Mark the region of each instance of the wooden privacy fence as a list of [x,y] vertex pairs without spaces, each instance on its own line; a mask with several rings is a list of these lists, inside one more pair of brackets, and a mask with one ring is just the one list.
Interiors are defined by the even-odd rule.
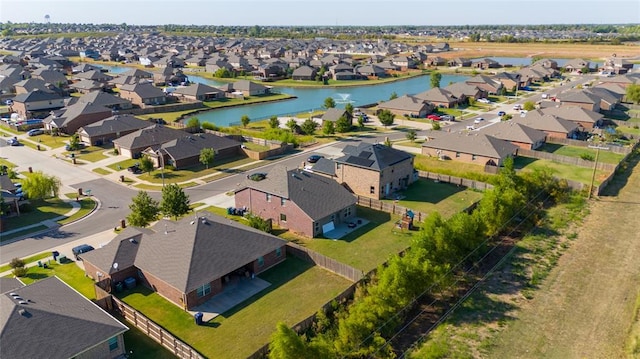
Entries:
[[[548,137],[546,141],[547,143],[554,144],[567,145],[577,147],[581,147],[588,148],[589,145],[594,145],[594,143],[590,142],[565,138],[560,138]],[[630,153],[633,147],[611,146],[607,146],[609,152],[625,154]],[[523,150],[519,149],[519,154],[521,154]]]
[[542,159],[586,168],[594,168],[594,164],[597,170],[610,171],[614,171],[618,165],[616,164],[600,162],[594,163],[594,161],[583,160],[582,158],[577,157],[573,157],[555,154],[541,151],[537,151],[524,149],[519,149],[518,154],[525,157],[529,157],[538,159]]
[[457,185],[463,186],[469,188],[480,190],[492,189],[494,187],[492,185],[484,182],[463,178],[449,175],[418,170],[419,177]]
[[346,278],[353,282],[357,282],[362,279],[364,275],[362,271],[348,265],[309,249],[294,243],[288,242],[286,245],[286,249],[287,253],[302,259]]
[[204,357],[194,349],[180,340],[151,320],[142,314],[115,297],[111,296],[113,303],[113,309],[129,322],[139,329],[149,337],[157,342],[170,351],[179,358],[185,358],[204,359]]

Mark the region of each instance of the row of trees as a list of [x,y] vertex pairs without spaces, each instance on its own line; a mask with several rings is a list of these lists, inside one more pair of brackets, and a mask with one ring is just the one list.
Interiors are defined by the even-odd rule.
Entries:
[[397,332],[397,328],[404,320],[402,313],[411,308],[421,297],[436,295],[440,289],[451,284],[454,275],[465,275],[464,268],[470,268],[499,241],[499,236],[536,223],[545,203],[564,200],[568,192],[566,184],[555,180],[549,171],[539,170],[518,176],[513,168],[513,160],[508,160],[496,179],[494,189],[487,191],[476,209],[471,213],[462,212],[446,219],[436,212],[427,218],[404,256],[393,256],[384,266],[379,266],[375,275],[366,283],[358,288],[351,304],[345,307],[336,306],[334,311],[318,313],[312,330],[300,336],[284,324],[279,324],[270,344],[270,358],[279,359],[303,357],[326,358],[391,358],[395,356],[388,340]]
[[129,207],[132,212],[127,216],[127,220],[130,225],[140,227],[146,227],[152,222],[158,219],[160,214],[167,217],[172,217],[176,219],[190,211],[190,201],[188,197],[180,186],[176,184],[170,184],[162,188],[162,200],[159,202],[155,200],[145,191],[141,190],[133,199]]

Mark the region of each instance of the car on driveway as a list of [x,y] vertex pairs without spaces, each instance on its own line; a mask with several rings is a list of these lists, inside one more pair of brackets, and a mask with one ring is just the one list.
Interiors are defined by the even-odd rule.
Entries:
[[504,111],[500,111],[496,114],[501,117],[507,114],[506,113],[505,111]]
[[481,117],[477,118],[474,121],[475,124],[478,124],[483,122],[485,120]]
[[27,132],[28,137],[29,136],[35,136],[43,134],[45,132],[41,129],[32,129]]
[[138,174],[142,173],[142,171],[138,164],[134,164],[134,165],[128,167],[127,170],[132,173],[134,174]]
[[485,98],[481,98],[476,101],[478,102],[488,104],[492,103],[491,102],[491,101]]
[[325,156],[319,155],[312,155],[308,157],[307,162],[311,163],[315,163],[319,161],[320,159],[324,157]]
[[440,121],[441,119],[441,117],[437,115],[433,114],[431,114],[426,117],[429,119],[435,121]]
[[76,260],[82,260],[80,256],[82,254],[94,250],[94,249],[95,248],[90,245],[86,244],[83,244],[72,248],[73,255],[75,256]]
[[444,115],[440,116],[440,118],[442,121],[455,121],[455,117],[452,115]]
[[517,104],[513,106],[513,110],[521,110],[522,108],[523,107],[519,104]]

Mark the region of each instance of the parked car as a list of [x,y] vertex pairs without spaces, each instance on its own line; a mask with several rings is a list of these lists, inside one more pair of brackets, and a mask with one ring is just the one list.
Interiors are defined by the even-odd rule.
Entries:
[[548,94],[544,93],[541,95],[542,99],[547,99],[549,97]]
[[475,127],[472,125],[467,125],[466,128],[468,130],[475,130]]
[[7,140],[6,141],[9,146],[20,146],[20,144],[19,140],[15,137]]
[[506,113],[505,111],[504,111],[500,111],[496,114],[501,117],[507,114]]
[[41,129],[32,129],[27,132],[28,136],[35,136],[43,134],[45,132]]
[[87,244],[83,244],[72,248],[72,251],[76,259],[77,260],[82,260],[80,256],[82,254],[94,250],[94,247],[91,246]]
[[523,107],[519,104],[517,104],[513,106],[513,110],[521,110],[522,108]]
[[477,118],[474,121],[475,124],[478,124],[484,121],[485,120],[481,117]]
[[441,119],[441,117],[437,115],[433,114],[431,114],[426,117],[429,119],[435,121],[440,121]]
[[311,163],[315,163],[319,161],[319,159],[323,158],[325,156],[317,155],[312,155],[308,157],[307,162]]
[[128,167],[127,170],[132,173],[135,174],[143,173],[142,172],[142,171],[137,163],[133,165]]
[[485,98],[481,98],[476,101],[483,103],[488,104],[492,103],[491,102],[491,101]]
[[[81,142],[79,143],[78,144],[78,148],[75,150],[77,150],[81,149],[85,147],[85,144]],[[70,144],[66,144],[65,146],[65,150],[68,151],[72,151],[71,145]]]
[[440,116],[440,118],[442,121],[455,121],[455,117],[452,115],[444,115]]

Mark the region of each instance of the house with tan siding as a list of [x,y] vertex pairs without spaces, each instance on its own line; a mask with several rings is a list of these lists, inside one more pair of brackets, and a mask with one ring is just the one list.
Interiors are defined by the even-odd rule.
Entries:
[[545,110],[534,110],[526,113],[526,115],[514,117],[511,121],[545,132],[548,137],[561,138],[573,138],[579,131],[580,126],[576,123],[553,115],[544,113]]
[[547,135],[543,131],[537,130],[521,124],[508,121],[491,124],[488,126],[484,126],[476,131],[480,133],[503,140],[507,141],[521,148],[531,150],[537,149],[545,143]]
[[508,157],[515,157],[518,151],[518,147],[510,142],[475,131],[450,133],[430,140],[423,143],[421,154],[442,159],[464,162],[484,166],[488,165],[495,166],[501,166],[504,160]]

